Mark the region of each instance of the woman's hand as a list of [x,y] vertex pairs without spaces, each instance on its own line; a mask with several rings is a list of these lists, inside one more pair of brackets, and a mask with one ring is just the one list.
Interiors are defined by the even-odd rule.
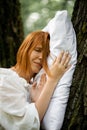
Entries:
[[33,83],[31,88],[30,89],[30,97],[32,102],[36,102],[40,95],[42,90],[43,90],[44,85],[46,82],[46,74],[42,74],[41,77],[40,81],[37,87],[37,83],[35,82]]
[[49,75],[48,78],[49,79],[52,81],[59,81],[60,79],[63,75],[70,67],[72,65],[69,65],[69,64],[71,57],[69,53],[70,52],[66,52],[62,51],[56,59],[50,68],[51,78]]

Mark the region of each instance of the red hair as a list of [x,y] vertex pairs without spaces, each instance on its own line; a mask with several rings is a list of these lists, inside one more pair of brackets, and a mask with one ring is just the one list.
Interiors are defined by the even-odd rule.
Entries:
[[29,71],[31,70],[30,61],[29,59],[31,58],[29,57],[31,53],[37,45],[37,44],[41,44],[42,46],[43,51],[42,58],[42,65],[46,72],[49,74],[49,71],[47,63],[47,58],[49,54],[50,50],[49,52],[49,48],[50,36],[48,32],[39,31],[35,31],[35,32],[30,33],[25,39],[22,43],[17,53],[17,62],[15,66],[16,67],[17,67],[19,71],[19,75],[20,73],[25,74],[27,75],[25,76],[29,75]]

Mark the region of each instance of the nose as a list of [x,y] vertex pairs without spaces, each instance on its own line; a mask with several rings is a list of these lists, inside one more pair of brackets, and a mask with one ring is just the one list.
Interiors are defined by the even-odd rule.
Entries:
[[40,52],[39,55],[39,59],[42,60],[42,52]]

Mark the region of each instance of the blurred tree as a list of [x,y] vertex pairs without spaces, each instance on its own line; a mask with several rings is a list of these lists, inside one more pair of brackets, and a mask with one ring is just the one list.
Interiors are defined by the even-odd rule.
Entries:
[[67,108],[65,117],[64,122],[62,129],[63,130],[87,130],[87,1],[85,0],[76,0],[72,17],[72,21],[76,32],[77,38],[77,42],[78,60],[76,70],[74,74],[73,83],[72,83],[70,95]]
[[61,10],[67,9],[70,15],[72,14],[73,7],[74,3],[74,0],[35,0],[37,1],[33,0],[32,1],[28,0],[30,1],[26,0],[20,0],[22,8],[21,9],[21,13],[24,25],[24,31],[26,36],[28,34],[26,33],[32,32],[32,31],[44,28],[45,26],[51,18],[55,15],[56,11]]
[[16,1],[11,0],[7,1],[9,0],[2,1],[4,0],[0,0],[0,67],[9,67],[9,66],[14,64],[15,62],[15,55],[20,44],[22,40],[24,35],[23,30],[22,21],[21,23],[20,9],[20,5],[19,0],[14,0]]

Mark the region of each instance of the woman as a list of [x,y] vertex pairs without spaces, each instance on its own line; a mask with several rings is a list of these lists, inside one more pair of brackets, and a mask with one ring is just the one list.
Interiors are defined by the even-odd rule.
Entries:
[[[53,64],[50,68],[48,68],[47,63],[47,58],[49,54],[49,45],[50,37],[48,33],[46,32],[41,31],[37,31],[28,35],[23,42],[20,47],[17,54],[17,64],[12,67],[8,69],[4,68],[0,68],[0,124],[7,130],[39,130],[40,128],[40,122],[42,119],[46,111],[50,101],[52,95],[55,89],[55,87],[58,82],[65,72],[69,69],[69,65],[70,57],[69,53],[67,52],[62,51],[58,57],[56,59]],[[33,82],[33,80],[35,76],[39,71],[42,67],[43,67],[47,74],[47,79],[44,73],[42,76],[39,85],[36,84],[38,83]],[[31,97],[31,102],[30,100]]]

